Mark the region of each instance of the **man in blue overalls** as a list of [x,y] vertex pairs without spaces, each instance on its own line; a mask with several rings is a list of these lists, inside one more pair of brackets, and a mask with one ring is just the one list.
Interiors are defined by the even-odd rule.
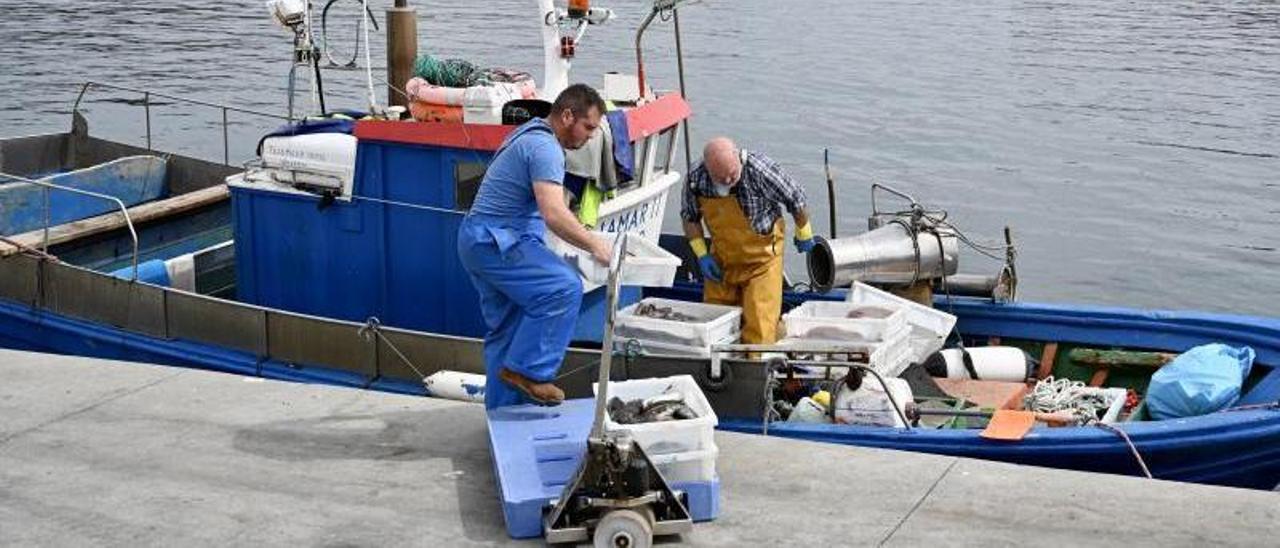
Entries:
[[562,185],[565,172],[564,149],[576,149],[584,145],[598,126],[606,106],[598,93],[584,84],[574,84],[558,95],[547,119],[535,119],[515,129],[504,142],[489,165],[472,206],[458,231],[458,254],[480,296],[482,314],[488,329],[483,347],[487,376],[485,403],[488,409],[524,403],[556,404],[564,399],[564,393],[552,384],[574,331],[583,292],[577,271],[547,247],[543,237],[547,227],[565,242],[590,252],[596,260],[607,265],[611,254],[610,243],[584,230],[566,204]]

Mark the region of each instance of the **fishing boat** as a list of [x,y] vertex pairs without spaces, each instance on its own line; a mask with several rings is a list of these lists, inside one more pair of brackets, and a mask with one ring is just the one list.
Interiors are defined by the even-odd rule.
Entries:
[[[0,186],[26,185],[0,216],[25,223],[0,241],[0,346],[190,367],[261,377],[427,395],[423,380],[441,372],[483,373],[482,328],[474,291],[455,257],[455,233],[486,164],[513,124],[361,119],[344,123],[349,131],[309,133],[298,128],[314,123],[107,83],[88,83],[80,92],[138,95],[150,129],[149,101],[161,99],[223,112],[222,162],[157,151],[151,147],[94,138],[77,98],[70,132],[0,139]],[[937,295],[933,306],[957,317],[951,344],[1017,346],[1040,360],[1036,375],[1098,380],[1097,385],[1144,392],[1154,368],[1119,368],[1105,375],[1073,358],[1078,349],[1178,353],[1207,342],[1252,347],[1257,357],[1234,408],[1197,417],[1152,421],[1139,411],[1101,428],[1089,425],[1034,429],[1020,441],[995,441],[954,420],[944,427],[792,423],[772,417],[768,387],[779,379],[776,361],[732,354],[720,359],[620,348],[611,370],[617,380],[692,374],[726,429],[806,439],[1193,482],[1271,489],[1280,479],[1280,320],[1255,317],[1011,302],[985,297]],[[631,304],[649,296],[700,302],[701,284],[679,236],[659,234],[670,191],[682,177],[675,160],[692,108],[680,92],[653,93],[641,77],[618,95],[626,139],[634,154],[635,179],[600,207],[599,231],[636,233],[685,259],[672,288],[633,288],[620,299]],[[604,291],[587,285],[575,343],[565,356],[560,384],[570,396],[589,396],[601,355]],[[225,121],[228,112],[275,119],[285,126],[272,137],[285,152],[274,160],[263,154],[248,166],[230,164]],[[565,38],[587,25],[543,0],[537,14],[547,53],[544,82],[568,83]],[[850,291],[840,283],[823,293],[796,283],[785,292],[785,307],[845,300]],[[635,40],[655,18],[674,15],[677,2],[658,1]],[[289,163],[288,158],[312,157],[312,164]]]

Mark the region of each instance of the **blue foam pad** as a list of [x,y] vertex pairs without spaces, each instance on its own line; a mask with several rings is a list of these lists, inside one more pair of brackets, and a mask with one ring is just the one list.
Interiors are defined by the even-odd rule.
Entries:
[[[552,500],[558,498],[577,467],[586,449],[586,439],[590,431],[594,410],[594,398],[569,400],[554,408],[529,405],[506,407],[488,411],[489,436],[508,534],[514,538],[541,537],[543,508]],[[689,511],[695,522],[715,519],[719,512],[719,484],[717,480],[709,482],[686,482],[670,485],[674,489],[688,493]]]

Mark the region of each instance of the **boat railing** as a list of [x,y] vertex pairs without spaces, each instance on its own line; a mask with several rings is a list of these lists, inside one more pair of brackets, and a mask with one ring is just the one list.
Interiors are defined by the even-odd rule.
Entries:
[[248,109],[156,92],[144,89],[92,81],[87,81],[82,86],[73,106],[73,116],[78,115],[81,102],[90,88],[100,88],[142,94],[142,105],[144,112],[146,139],[146,147],[148,151],[152,150],[151,112],[152,98],[157,98],[221,110],[221,126],[223,142],[223,164],[230,166],[228,113],[232,112],[282,120],[289,122],[293,121],[293,117]]
[[43,254],[48,255],[49,235],[51,219],[50,194],[53,189],[97,198],[113,202],[119,209],[124,219],[132,240],[132,276],[131,281],[137,281],[138,272],[139,239],[126,205],[118,197],[56,184],[12,174],[0,172],[0,177],[9,178],[15,181],[45,187],[43,210],[43,238],[41,250]]

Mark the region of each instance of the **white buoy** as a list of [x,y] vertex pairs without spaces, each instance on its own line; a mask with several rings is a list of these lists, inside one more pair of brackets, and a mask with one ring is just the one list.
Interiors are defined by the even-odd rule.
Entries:
[[[984,380],[1014,382],[1023,382],[1035,374],[1032,363],[1020,348],[1005,346],[991,346],[967,348],[963,350],[956,348],[942,350],[930,357],[925,363],[925,367],[933,376],[960,379],[974,378],[965,364],[964,352],[968,352],[977,379]],[[945,362],[945,374],[942,366]]]
[[477,374],[443,370],[426,377],[424,382],[428,395],[432,397],[477,403],[483,403],[485,398],[486,376]]

